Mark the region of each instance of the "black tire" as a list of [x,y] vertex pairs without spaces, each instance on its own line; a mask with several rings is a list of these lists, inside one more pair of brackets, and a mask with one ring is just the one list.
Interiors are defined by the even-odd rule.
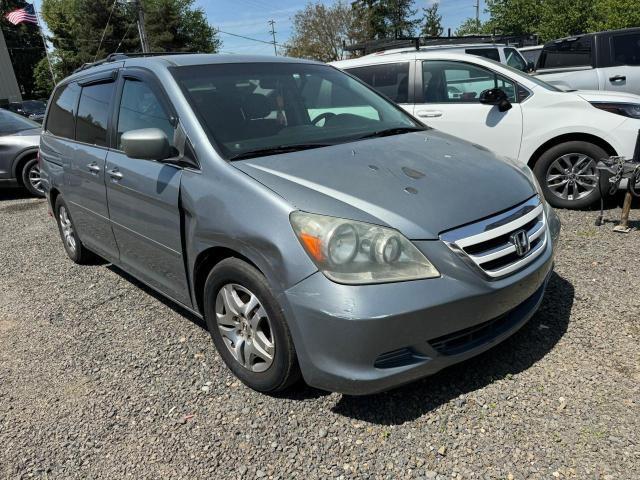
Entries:
[[45,195],[44,191],[41,186],[40,177],[40,169],[38,163],[37,158],[33,158],[26,161],[26,163],[22,166],[21,179],[24,187],[33,195],[39,197],[44,197]]
[[[54,208],[55,216],[62,242],[66,252],[70,259],[76,263],[81,265],[93,263],[97,260],[97,256],[83,245],[78,236],[70,213],[66,204],[60,195],[56,199]],[[68,241],[65,232],[65,228],[63,225],[64,218],[69,220],[71,227],[70,234],[74,242]],[[74,247],[70,246],[72,242]]]
[[555,172],[554,164],[557,160],[566,155],[570,156],[574,154],[579,155],[585,155],[595,162],[593,166],[600,160],[609,157],[605,150],[598,146],[588,142],[580,141],[570,141],[555,146],[543,153],[534,165],[533,170],[540,184],[546,199],[551,205],[558,208],[577,209],[586,208],[601,198],[601,189],[604,195],[607,189],[607,178],[604,177],[600,179],[600,189],[598,189],[598,180],[595,181],[595,187],[589,192],[578,198],[562,198],[549,187],[547,180],[547,174]]
[[[228,258],[220,262],[212,269],[207,278],[204,289],[204,310],[207,326],[217,350],[226,365],[244,384],[257,391],[265,393],[275,393],[286,389],[298,381],[301,375],[292,338],[281,308],[271,291],[265,278],[256,268],[237,258]],[[245,288],[255,295],[268,316],[269,327],[274,349],[271,364],[266,370],[259,372],[252,371],[237,360],[231,352],[218,326],[216,314],[216,301],[218,294],[224,286],[232,284]]]

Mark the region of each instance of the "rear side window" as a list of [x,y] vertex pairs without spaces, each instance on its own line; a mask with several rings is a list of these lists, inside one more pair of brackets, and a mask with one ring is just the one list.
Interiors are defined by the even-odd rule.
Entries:
[[640,33],[631,33],[629,34],[623,34],[613,35],[611,38],[611,45],[613,64],[616,65],[640,65]]
[[499,53],[497,48],[473,48],[471,49],[465,49],[465,53],[474,55],[490,59],[495,61],[500,62]]
[[46,130],[52,134],[61,137],[74,139],[75,123],[75,110],[80,92],[80,87],[75,83],[70,83],[59,88],[55,93],[52,100],[46,124]]
[[114,89],[114,82],[95,84],[83,87],[78,108],[76,131],[76,140],[88,144],[100,146],[107,146],[107,123],[110,101],[113,95]]
[[32,129],[40,128],[40,125],[26,118],[12,112],[0,108],[0,135],[10,135],[22,131]]
[[171,146],[173,144],[174,132],[174,128],[169,116],[158,98],[152,89],[146,83],[133,79],[126,79],[123,88],[118,120],[117,135],[117,141],[118,149],[122,150],[121,140],[122,134],[128,131],[146,128],[159,128],[165,132]]
[[563,68],[567,67],[592,66],[592,37],[588,36],[576,39],[568,40],[545,46],[539,60],[539,68]]
[[384,64],[352,68],[345,71],[355,76],[392,100],[397,103],[408,103],[409,69],[409,62]]
[[506,64],[521,71],[526,72],[527,70],[527,64],[517,50],[513,48],[505,48],[504,52],[506,59]]

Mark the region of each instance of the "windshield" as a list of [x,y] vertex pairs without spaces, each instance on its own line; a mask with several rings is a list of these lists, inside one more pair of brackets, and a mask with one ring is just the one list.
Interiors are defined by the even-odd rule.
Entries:
[[46,108],[46,104],[44,102],[35,100],[28,100],[22,102],[23,110],[29,113],[35,113],[44,112]]
[[564,92],[564,91],[546,82],[541,80],[535,76],[530,75],[508,65],[498,62],[491,60],[487,60],[493,63],[507,69],[516,75],[524,78],[529,81],[538,85],[548,90],[556,92]]
[[[338,144],[366,137],[403,133],[425,128],[396,106],[357,80],[330,66],[300,63],[233,63],[175,67],[171,70],[193,109],[208,133],[211,140],[229,160]],[[408,88],[400,84],[398,88]]]
[[37,123],[32,121],[20,115],[1,109],[0,110],[0,135],[10,135],[22,131],[42,127]]

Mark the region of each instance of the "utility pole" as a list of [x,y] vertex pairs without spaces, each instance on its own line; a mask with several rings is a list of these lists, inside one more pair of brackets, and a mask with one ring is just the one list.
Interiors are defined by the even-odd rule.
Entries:
[[476,33],[479,33],[480,27],[480,0],[476,0],[475,8],[476,10],[476,16],[475,14],[476,22]]
[[138,19],[137,23],[140,40],[142,52],[145,53],[149,53],[150,51],[149,45],[144,24],[144,12],[140,0],[127,0],[127,3],[134,4],[136,8],[137,12]]
[[277,46],[275,34],[276,34],[274,25],[275,27],[275,22],[272,18],[271,20],[267,21],[271,28],[270,32],[272,36],[273,40],[274,51],[274,55],[277,56]]

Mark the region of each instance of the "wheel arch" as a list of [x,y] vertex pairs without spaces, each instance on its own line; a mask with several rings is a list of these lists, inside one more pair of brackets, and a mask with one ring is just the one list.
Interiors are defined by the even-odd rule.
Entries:
[[574,141],[582,141],[591,143],[603,149],[609,155],[617,155],[616,151],[610,143],[595,135],[583,133],[569,133],[567,134],[559,135],[545,142],[532,154],[527,163],[530,168],[533,168],[535,164],[539,159],[547,150],[563,143]]
[[15,158],[13,163],[12,176],[17,179],[21,186],[23,184],[22,177],[22,170],[26,162],[32,159],[37,157],[38,151],[38,147],[34,148],[29,148],[19,153]]
[[199,253],[195,260],[193,268],[193,285],[196,302],[196,308],[200,313],[204,313],[204,288],[207,277],[213,268],[221,261],[225,259],[234,257],[246,262],[258,270],[264,275],[264,272],[251,260],[236,250],[223,246],[214,246],[206,249]]

